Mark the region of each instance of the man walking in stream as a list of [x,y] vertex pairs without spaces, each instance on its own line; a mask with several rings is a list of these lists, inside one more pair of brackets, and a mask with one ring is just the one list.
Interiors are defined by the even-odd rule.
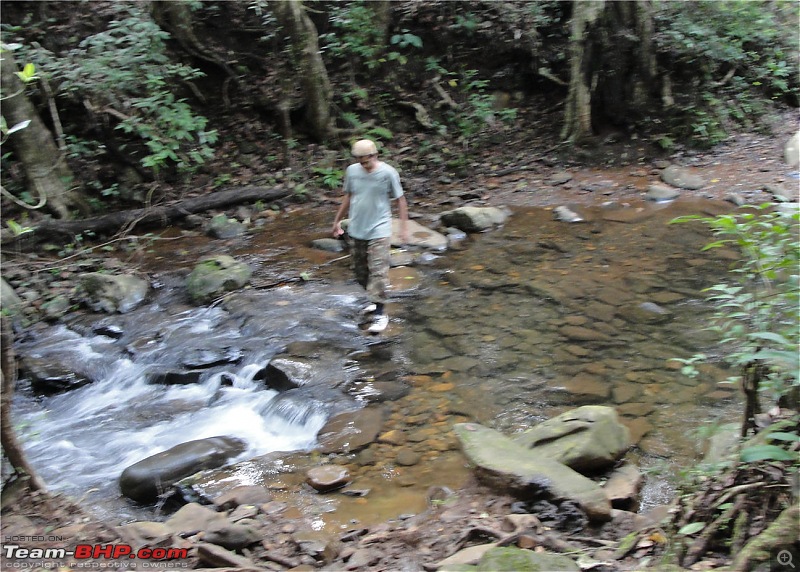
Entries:
[[407,204],[398,172],[395,168],[378,160],[378,149],[373,141],[365,139],[354,142],[351,152],[357,162],[346,168],[343,188],[344,196],[333,223],[333,236],[338,237],[344,233],[340,223],[347,212],[348,220],[347,232],[351,240],[351,264],[357,282],[366,289],[369,304],[364,310],[372,315],[372,323],[367,330],[372,333],[379,333],[385,330],[389,321],[385,308],[389,283],[390,254],[392,227],[391,201],[396,199],[400,224],[400,240],[407,243]]

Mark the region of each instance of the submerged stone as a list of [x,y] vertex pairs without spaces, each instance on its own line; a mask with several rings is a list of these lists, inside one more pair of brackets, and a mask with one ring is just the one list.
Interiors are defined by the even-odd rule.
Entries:
[[217,436],[183,443],[146,458],[126,468],[119,479],[120,489],[123,495],[141,503],[153,502],[173,484],[186,477],[205,469],[218,467],[245,450],[247,444],[241,439],[225,436]]

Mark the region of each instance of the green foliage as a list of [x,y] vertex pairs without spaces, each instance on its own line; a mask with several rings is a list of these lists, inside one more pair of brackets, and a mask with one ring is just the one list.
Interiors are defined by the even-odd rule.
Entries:
[[[798,308],[800,298],[800,213],[772,209],[774,205],[764,204],[746,211],[712,217],[691,216],[681,217],[672,222],[700,221],[707,224],[717,239],[705,246],[705,250],[722,247],[736,247],[742,254],[744,259],[729,274],[734,281],[717,284],[707,289],[716,309],[710,330],[718,334],[732,365],[743,368],[755,362],[767,364],[768,370],[759,387],[760,392],[776,401],[800,384],[800,365],[797,352],[800,342],[800,329],[798,325]],[[704,357],[700,354],[686,363],[690,365]]]
[[[403,65],[407,63],[407,56],[396,50],[387,50],[381,28],[375,25],[374,5],[364,0],[358,0],[351,2],[334,4],[330,7],[329,20],[334,32],[319,35],[326,52],[332,56],[346,60],[357,69],[362,66],[369,70],[374,70],[390,61]],[[402,50],[422,48],[422,39],[403,28],[401,32],[390,37],[390,45]]]
[[[458,137],[463,146],[467,147],[484,136],[498,126],[498,121],[508,123],[514,120],[516,116],[516,109],[495,110],[493,97],[487,90],[490,81],[477,78],[478,74],[477,70],[467,69],[463,70],[459,73],[448,71],[440,64],[436,58],[431,57],[426,60],[426,69],[437,74],[446,81],[447,86],[456,90],[458,105],[445,110],[445,124],[456,126]],[[442,124],[440,131],[446,131],[446,127]]]
[[7,220],[6,224],[11,231],[15,237],[33,231],[32,227],[25,227],[13,220]]
[[402,33],[393,35],[390,40],[390,45],[395,45],[401,48],[413,47],[421,50],[423,46],[422,39],[415,35],[410,33],[407,29],[403,29]]
[[723,140],[732,126],[758,127],[757,117],[769,110],[761,96],[774,99],[800,96],[797,72],[799,43],[797,34],[798,6],[797,2],[776,2],[741,0],[703,0],[687,3],[660,0],[654,3],[655,29],[654,42],[676,85],[682,84],[673,109],[671,124],[675,137],[694,139],[700,146],[710,146]]
[[314,167],[312,170],[321,182],[322,186],[333,189],[336,189],[342,186],[344,178],[344,170],[328,167],[324,168],[320,167]]
[[170,165],[175,165],[179,171],[191,171],[213,156],[213,146],[217,138],[216,131],[207,130],[207,119],[194,113],[189,105],[171,91],[177,84],[203,76],[199,70],[170,61],[165,49],[169,34],[159,28],[138,4],[120,3],[120,18],[110,22],[107,30],[88,37],[61,57],[40,48],[29,52],[32,59],[40,60],[40,66],[58,86],[58,95],[71,97],[83,102],[89,102],[96,113],[118,118],[117,129],[144,143],[147,153],[141,160],[142,165],[157,172]]
[[392,131],[384,127],[378,126],[370,126],[361,121],[360,117],[356,113],[350,112],[345,112],[341,114],[341,119],[343,120],[356,131],[362,133],[364,137],[378,141],[391,140],[394,136]]

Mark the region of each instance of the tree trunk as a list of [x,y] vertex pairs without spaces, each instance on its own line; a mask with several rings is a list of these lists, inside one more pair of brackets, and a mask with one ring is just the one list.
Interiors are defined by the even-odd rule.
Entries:
[[168,31],[187,53],[202,60],[210,62],[220,67],[232,80],[237,80],[236,75],[226,62],[206,49],[195,33],[194,29],[190,3],[184,0],[154,0],[151,7],[151,14],[154,20],[163,30]]
[[384,46],[389,44],[389,28],[391,21],[392,0],[374,0],[366,4],[373,11],[373,21],[375,29],[379,31],[378,37],[380,38]]
[[326,69],[319,49],[318,34],[315,26],[307,14],[301,0],[278,0],[275,4],[275,15],[288,36],[294,59],[293,64],[297,70],[306,100],[306,111],[305,116],[310,130],[314,137],[323,143],[330,140],[333,132],[330,110],[332,90]]
[[31,233],[26,233],[17,237],[8,232],[2,232],[2,244],[5,245],[18,239],[23,240],[32,235],[39,240],[54,236],[75,235],[89,231],[99,233],[111,231],[115,232],[124,227],[129,230],[138,225],[164,225],[173,220],[182,218],[189,214],[226,207],[232,204],[247,202],[274,200],[288,196],[290,191],[282,188],[242,187],[193,198],[170,205],[116,212],[103,216],[80,220],[62,221],[45,220],[31,228]]
[[565,111],[565,123],[561,132],[562,139],[575,143],[597,134],[602,134],[605,129],[627,128],[658,102],[654,79],[657,73],[655,55],[652,42],[653,30],[652,10],[649,0],[637,0],[633,2],[610,2],[590,0],[579,0],[573,4],[570,44],[570,82]]
[[591,135],[592,131],[592,92],[591,88],[593,77],[596,72],[591,64],[593,54],[594,42],[590,40],[591,28],[598,19],[604,8],[605,0],[577,0],[573,5],[573,11],[570,27],[569,53],[570,57],[570,80],[565,112],[565,121],[561,134],[561,139],[575,143]]
[[30,192],[50,213],[59,218],[65,219],[70,217],[70,208],[76,207],[85,212],[85,204],[81,195],[68,187],[72,182],[74,177],[66,163],[64,155],[59,151],[50,132],[45,126],[25,92],[23,84],[16,74],[18,70],[11,51],[3,50],[0,68],[0,78],[2,95],[2,115],[9,127],[29,120],[30,124],[25,128],[12,134],[8,141],[13,147],[25,171]]
[[0,376],[2,380],[2,393],[0,397],[0,441],[5,455],[16,472],[27,475],[29,479],[29,486],[31,490],[45,490],[45,485],[29,464],[22,448],[17,439],[11,416],[11,405],[16,377],[16,369],[13,345],[13,335],[9,317],[2,313],[0,317]]

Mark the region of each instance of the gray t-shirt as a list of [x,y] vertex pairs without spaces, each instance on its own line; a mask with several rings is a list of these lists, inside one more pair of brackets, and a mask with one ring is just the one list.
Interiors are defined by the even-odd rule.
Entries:
[[370,174],[358,163],[350,165],[345,171],[344,192],[350,194],[349,220],[347,231],[351,237],[362,240],[390,237],[392,232],[391,219],[391,205],[390,200],[398,198],[403,195],[403,191],[399,175],[396,169],[385,163],[379,162],[376,168]]

